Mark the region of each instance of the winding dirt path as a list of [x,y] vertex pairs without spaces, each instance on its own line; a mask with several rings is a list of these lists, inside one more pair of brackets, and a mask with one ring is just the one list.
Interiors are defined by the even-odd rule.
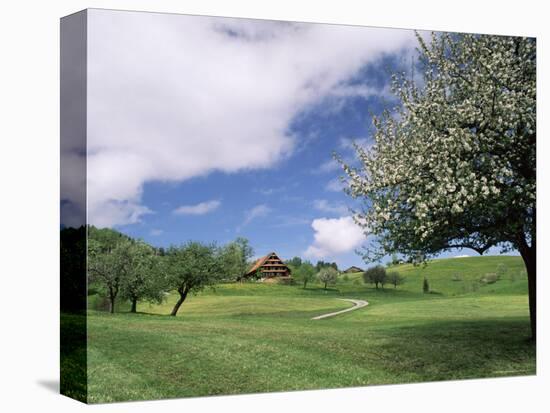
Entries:
[[312,318],[312,320],[317,320],[335,316],[344,313],[351,311],[353,311],[366,306],[368,305],[368,302],[364,300],[348,299],[340,299],[340,300],[352,302],[354,306],[346,309],[335,312],[325,314],[317,316]]

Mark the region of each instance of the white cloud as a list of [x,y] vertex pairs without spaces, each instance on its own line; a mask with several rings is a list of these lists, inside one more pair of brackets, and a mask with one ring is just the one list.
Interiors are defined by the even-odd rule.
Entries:
[[355,149],[354,144],[355,144],[364,149],[369,149],[372,145],[372,141],[367,138],[341,138],[339,144],[339,145],[342,149],[346,149],[355,151]]
[[346,188],[346,184],[340,179],[338,178],[334,178],[327,183],[325,187],[325,190],[333,192],[339,192],[343,191],[344,188]]
[[251,169],[269,168],[291,154],[297,143],[287,130],[292,119],[310,105],[331,94],[345,96],[370,92],[364,88],[355,89],[343,86],[362,66],[379,58],[385,53],[396,52],[415,45],[413,31],[349,26],[275,22],[256,20],[218,18],[169,14],[88,10],[88,162],[88,216],[91,223],[102,227],[137,222],[149,209],[142,205],[143,184],[153,181],[180,181],[218,171],[229,173]]
[[217,209],[221,204],[221,202],[217,200],[213,200],[209,201],[203,202],[193,205],[184,205],[177,208],[173,211],[174,214],[181,215],[203,215],[213,211]]
[[159,236],[163,234],[164,232],[163,230],[159,229],[153,229],[150,231],[150,235],[153,236]]
[[254,207],[249,210],[245,211],[245,218],[241,225],[236,229],[239,233],[242,228],[250,223],[254,220],[258,218],[267,216],[273,210],[263,203]]
[[332,172],[336,171],[341,169],[341,165],[338,161],[334,159],[331,159],[323,163],[318,167],[312,170],[312,173],[317,174]]
[[333,213],[333,214],[344,215],[349,212],[347,207],[345,205],[338,203],[330,203],[329,201],[322,199],[317,199],[313,203],[314,208],[322,212]]
[[332,219],[326,218],[315,219],[311,225],[314,231],[314,242],[307,249],[304,253],[306,257],[321,259],[352,251],[361,245],[366,238],[361,228],[356,224],[351,216]]

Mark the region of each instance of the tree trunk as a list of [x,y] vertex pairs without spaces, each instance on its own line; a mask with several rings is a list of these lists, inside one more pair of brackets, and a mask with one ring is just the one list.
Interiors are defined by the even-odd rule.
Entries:
[[176,316],[177,313],[181,305],[182,305],[186,298],[188,294],[188,290],[186,289],[182,289],[178,290],[180,297],[176,303],[170,315],[172,316]]
[[531,247],[518,248],[523,259],[526,268],[528,280],[529,311],[530,315],[531,333],[531,339],[536,342],[536,246],[534,242]]
[[325,291],[327,288],[327,284],[325,281],[324,286]]
[[115,306],[116,294],[110,287],[109,295],[110,307],[110,313],[113,314],[114,314],[115,310]]
[[134,298],[130,301],[132,301],[131,308],[130,312],[132,313],[136,313],[137,311],[137,298]]
[[307,280],[304,281],[303,289],[306,289],[307,284]]

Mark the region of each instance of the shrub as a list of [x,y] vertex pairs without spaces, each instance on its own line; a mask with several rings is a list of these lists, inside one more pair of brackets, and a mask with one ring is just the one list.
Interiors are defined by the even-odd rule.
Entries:
[[342,278],[342,280],[346,282],[349,281],[349,277],[348,274],[344,274]]
[[492,284],[499,280],[499,275],[495,273],[486,273],[480,280],[480,282],[484,284]]
[[453,274],[451,278],[453,282],[454,281],[462,281],[463,279],[461,275],[462,274],[456,273],[454,274]]

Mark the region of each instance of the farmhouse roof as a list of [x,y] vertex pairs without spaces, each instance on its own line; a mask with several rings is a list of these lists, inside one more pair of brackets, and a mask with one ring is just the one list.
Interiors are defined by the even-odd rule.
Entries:
[[356,266],[352,266],[350,267],[344,271],[345,273],[356,272],[363,272],[363,269],[360,268]]
[[256,270],[262,266],[265,262],[272,254],[273,253],[271,253],[267,255],[258,259],[247,273],[248,274],[255,272]]
[[[254,274],[261,269],[263,274],[275,273],[284,273],[289,276],[290,270],[286,264],[279,257],[275,252],[272,252],[258,259],[247,272],[246,276]],[[272,268],[275,266],[280,268]],[[278,275],[284,275],[280,274]]]

